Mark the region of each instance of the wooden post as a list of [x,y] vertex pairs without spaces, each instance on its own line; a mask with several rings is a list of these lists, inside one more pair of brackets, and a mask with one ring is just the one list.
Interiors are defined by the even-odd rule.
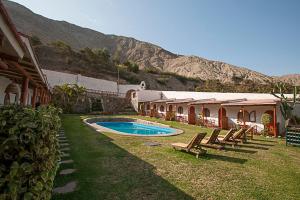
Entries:
[[245,119],[245,111],[244,107],[242,107],[243,121],[243,126],[245,127],[246,126]]
[[33,94],[31,102],[33,108],[35,108],[37,93],[37,88],[35,87],[33,91]]
[[273,111],[273,125],[274,129],[273,127],[273,133],[276,138],[277,136],[277,119],[276,106],[274,106]]
[[21,100],[21,104],[24,106],[27,104],[28,92],[29,78],[28,77],[24,77],[22,85]]
[[220,110],[221,108],[220,113],[220,122],[219,126],[222,130],[223,128],[223,108],[221,105]]
[[43,105],[44,103],[44,91],[41,87],[40,98],[40,104]]
[[202,104],[202,115],[203,127],[205,125],[204,112],[204,104]]

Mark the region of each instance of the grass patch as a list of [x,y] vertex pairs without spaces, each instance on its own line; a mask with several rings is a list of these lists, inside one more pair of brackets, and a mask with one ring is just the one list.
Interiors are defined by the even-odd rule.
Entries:
[[[208,154],[198,159],[193,155],[175,151],[169,145],[174,142],[188,142],[197,131],[211,131],[195,126],[182,124],[177,122],[166,122],[158,119],[135,116],[146,120],[160,122],[184,130],[183,134],[177,136],[163,137],[142,137],[124,136],[111,133],[99,133],[84,125],[78,115],[63,116],[63,127],[71,146],[71,157],[74,161],[70,166],[79,170],[75,173],[64,177],[56,176],[55,185],[60,186],[71,180],[77,180],[79,184],[75,192],[63,195],[54,195],[53,199],[161,199],[293,199],[300,199],[300,148],[292,147],[286,147],[283,141],[278,139],[266,139],[262,137],[257,137],[250,143],[242,145],[235,149],[228,147],[223,151],[208,149]],[[153,147],[145,146],[144,142],[155,141],[161,143],[161,146]]]

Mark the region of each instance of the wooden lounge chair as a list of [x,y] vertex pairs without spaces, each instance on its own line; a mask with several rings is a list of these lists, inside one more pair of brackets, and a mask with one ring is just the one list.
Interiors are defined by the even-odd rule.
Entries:
[[174,149],[177,150],[183,150],[187,152],[191,152],[191,150],[198,150],[198,152],[196,154],[197,159],[200,154],[205,154],[206,152],[206,150],[202,149],[200,144],[203,139],[205,138],[206,134],[207,133],[199,133],[195,135],[189,143],[175,143],[171,144]]
[[211,148],[220,150],[224,148],[223,146],[217,144],[217,140],[221,130],[219,129],[213,129],[211,134],[210,137],[207,138],[202,140],[200,144],[201,146]]
[[253,139],[254,129],[255,125],[254,125],[252,126],[251,126],[245,131],[246,137],[250,139],[251,141]]
[[242,128],[240,129],[234,133],[230,140],[234,142],[240,142],[242,143],[247,142],[246,133],[246,129],[244,128]]
[[218,136],[217,140],[216,142],[220,144],[230,144],[234,146],[237,143],[232,141],[234,140],[231,139],[236,131],[236,130],[237,129],[233,128],[231,129],[223,136]]

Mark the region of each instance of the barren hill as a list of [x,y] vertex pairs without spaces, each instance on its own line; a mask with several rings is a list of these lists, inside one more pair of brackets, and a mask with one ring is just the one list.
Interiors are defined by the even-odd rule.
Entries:
[[263,84],[271,82],[273,78],[246,68],[239,67],[222,62],[208,60],[200,57],[179,55],[174,54],[156,45],[131,38],[122,36],[108,35],[86,28],[81,27],[64,21],[58,21],[50,19],[34,13],[25,7],[14,2],[4,1],[4,3],[8,10],[13,20],[19,31],[31,36],[38,36],[44,44],[59,40],[63,41],[70,45],[73,48],[78,50],[86,47],[93,48],[105,48],[110,52],[113,57],[118,58],[122,62],[126,60],[130,60],[138,64],[141,69],[148,68],[153,68],[158,71],[167,72],[174,72],[180,75],[188,77],[199,78],[205,80],[212,79],[218,79],[221,83],[234,82],[236,79],[245,81],[250,80],[258,84]]

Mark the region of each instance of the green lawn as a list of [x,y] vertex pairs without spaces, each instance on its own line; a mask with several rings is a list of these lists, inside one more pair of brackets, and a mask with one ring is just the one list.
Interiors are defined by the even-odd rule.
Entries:
[[[71,158],[75,160],[73,164],[63,165],[60,169],[72,167],[79,169],[76,173],[62,177],[58,175],[55,180],[55,186],[61,186],[71,180],[77,180],[79,184],[77,190],[73,193],[61,195],[54,195],[52,199],[85,199],[89,200],[98,199],[128,199],[132,200],[141,199],[226,199],[300,199],[300,147],[286,147],[284,141],[279,139],[266,139],[262,137],[255,137],[255,140],[234,149],[229,147],[224,151],[208,149],[208,153],[198,159],[193,155],[173,150],[170,145],[173,142],[188,142],[198,131],[209,131],[209,129],[203,129],[199,127],[172,122],[161,121],[156,119],[143,118],[149,120],[155,120],[185,131],[182,135],[167,137],[143,137],[123,136],[111,133],[99,133],[88,127],[81,122],[81,117],[76,115],[63,116],[63,127],[71,146]],[[161,142],[162,146],[150,147],[143,144],[149,141]]]

